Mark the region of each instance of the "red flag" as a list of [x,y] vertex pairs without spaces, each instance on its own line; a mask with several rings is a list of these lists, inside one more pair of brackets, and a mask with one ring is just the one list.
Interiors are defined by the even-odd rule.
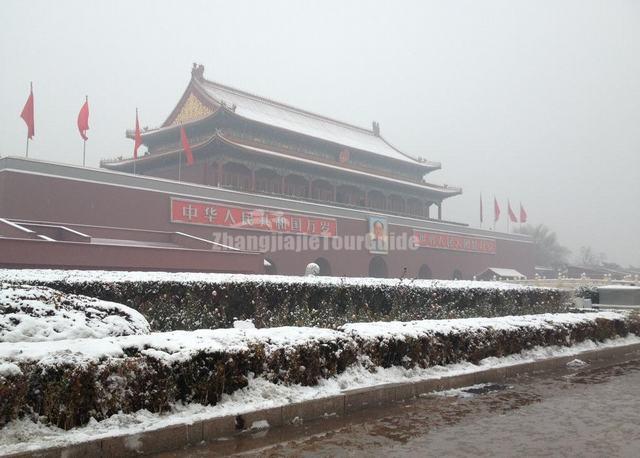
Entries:
[[482,196],[480,193],[480,223],[484,222],[483,221],[483,207]]
[[520,202],[520,222],[522,223],[526,223],[527,221],[527,214],[524,208]]
[[89,111],[88,98],[87,96],[85,101],[78,115],[77,122],[77,126],[80,134],[84,141],[89,140],[86,133],[89,128]]
[[25,122],[28,128],[27,135],[28,139],[32,139],[35,133],[34,112],[34,100],[32,83],[30,89],[30,94],[28,98],[20,115]]
[[496,222],[499,220],[500,214],[500,208],[496,198],[494,196],[494,222]]
[[513,222],[517,223],[518,222],[517,218],[515,214],[510,206],[510,202],[508,200],[508,213],[510,221]]
[[194,162],[193,154],[191,148],[189,144],[185,130],[183,126],[181,126],[181,132],[180,130],[181,139],[186,158],[186,161],[187,165],[192,165]]
[[138,112],[137,107],[136,109],[136,120],[135,125],[134,146],[134,158],[137,159],[138,157],[138,149],[139,147],[142,143],[141,134],[139,125]]

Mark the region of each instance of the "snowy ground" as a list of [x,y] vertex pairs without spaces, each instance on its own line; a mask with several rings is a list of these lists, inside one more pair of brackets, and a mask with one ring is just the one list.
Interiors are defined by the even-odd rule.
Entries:
[[157,415],[144,410],[131,414],[117,414],[102,422],[91,422],[87,425],[67,431],[54,427],[34,423],[28,420],[12,421],[0,433],[0,453],[23,452],[42,448],[67,445],[118,435],[133,434],[178,424],[187,424],[220,416],[241,414],[246,412],[335,395],[346,389],[361,388],[396,382],[409,382],[462,374],[552,357],[572,355],[588,350],[640,343],[640,337],[630,336],[625,338],[614,339],[600,344],[586,342],[570,347],[551,347],[537,348],[504,358],[487,358],[478,364],[464,363],[420,369],[407,369],[396,367],[385,369],[379,368],[373,373],[361,366],[353,367],[336,377],[322,381],[315,388],[297,385],[289,386],[271,383],[261,378],[251,379],[247,387],[230,395],[224,395],[222,400],[216,406],[204,406],[199,404],[173,405],[171,412]]
[[31,342],[54,341],[83,338],[97,338],[141,334],[149,334],[150,326],[146,319],[138,312],[121,304],[104,301],[84,296],[65,294],[46,287],[24,286],[0,283],[0,342]]
[[451,288],[524,289],[540,287],[523,286],[515,284],[489,281],[389,279],[344,277],[259,275],[227,274],[178,272],[104,271],[40,269],[0,269],[0,281],[13,282],[19,283],[24,282],[63,281],[69,283],[96,282],[94,281],[115,283],[126,282],[168,282],[191,283],[195,282],[216,283],[245,282],[265,282],[287,284],[307,283],[314,284],[347,285],[366,285],[371,284],[392,286],[405,285],[430,288],[435,286]]

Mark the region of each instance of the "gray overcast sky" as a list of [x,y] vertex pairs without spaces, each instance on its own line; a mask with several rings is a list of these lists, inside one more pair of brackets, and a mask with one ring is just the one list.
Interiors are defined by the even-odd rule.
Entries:
[[532,223],[544,223],[557,231],[561,242],[576,252],[581,245],[589,245],[618,263],[640,265],[640,1],[609,0],[392,2],[298,1],[217,2],[213,1],[4,1],[0,21],[0,155],[24,155],[26,128],[19,115],[28,94],[29,81],[34,80],[36,103],[36,136],[31,148],[32,157],[79,164],[82,144],[74,123],[85,94],[89,94],[91,111],[88,150],[89,165],[97,165],[100,159],[131,154],[132,142],[124,138],[125,129],[133,127],[135,106],[139,107],[142,125],[159,126],[174,106],[188,82],[192,61],[205,64],[204,77],[369,128],[372,120],[380,121],[382,134],[402,150],[443,162],[443,169],[430,175],[430,181],[462,186],[465,193],[444,203],[445,217],[477,225],[479,192],[485,193],[485,212],[491,210],[490,197],[496,194],[505,208],[507,198],[525,205]]

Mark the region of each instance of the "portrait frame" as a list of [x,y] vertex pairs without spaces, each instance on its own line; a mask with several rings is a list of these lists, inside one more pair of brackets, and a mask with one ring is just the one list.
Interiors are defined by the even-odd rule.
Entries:
[[367,243],[369,252],[373,254],[388,254],[389,240],[389,235],[387,218],[382,216],[368,216],[368,224]]

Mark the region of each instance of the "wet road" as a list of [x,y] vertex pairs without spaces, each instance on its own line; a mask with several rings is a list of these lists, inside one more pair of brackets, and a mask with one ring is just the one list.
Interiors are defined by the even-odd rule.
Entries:
[[490,385],[482,389],[453,392],[446,395],[430,395],[406,404],[378,410],[370,410],[348,418],[335,418],[292,427],[264,431],[179,452],[161,455],[165,457],[209,456],[230,455],[248,457],[310,456],[314,457],[359,456],[537,456],[640,457],[640,361],[635,361],[606,368],[583,367],[577,370],[568,370],[549,375],[521,377],[507,385]]

